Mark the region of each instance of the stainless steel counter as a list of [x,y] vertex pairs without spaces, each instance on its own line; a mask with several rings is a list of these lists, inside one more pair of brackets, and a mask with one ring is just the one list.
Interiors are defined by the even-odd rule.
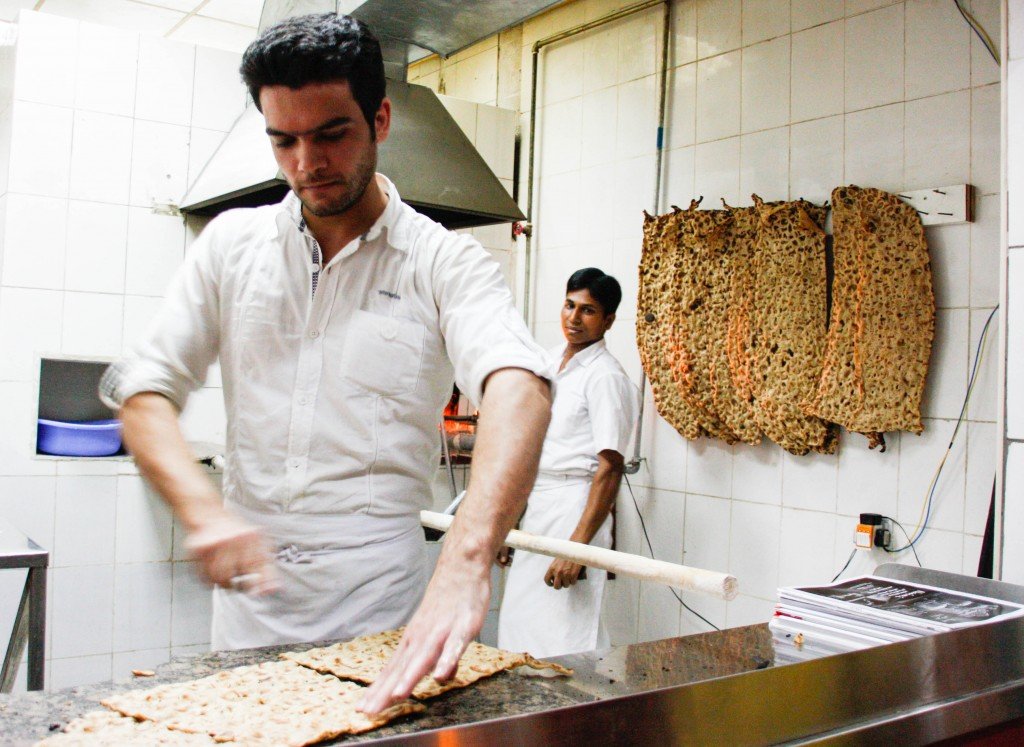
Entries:
[[[837,744],[878,743],[912,745],[956,739],[987,729],[1013,729],[1023,743],[1024,739],[1024,619],[1016,619],[798,664],[774,666],[771,636],[766,624],[615,648],[555,659],[576,669],[572,679],[527,677],[507,672],[429,701],[426,712],[399,721],[370,734],[342,740],[390,745],[551,745],[798,744],[814,742]],[[97,707],[99,699],[113,691],[201,677],[219,669],[273,659],[283,650],[308,648],[310,644],[214,654],[170,663],[144,682],[99,685],[51,694],[0,697],[0,744],[28,744],[74,717]],[[887,575],[952,587],[970,585],[962,590],[1024,600],[1024,589],[974,579],[955,583],[960,578],[932,572],[924,579],[902,566]]]

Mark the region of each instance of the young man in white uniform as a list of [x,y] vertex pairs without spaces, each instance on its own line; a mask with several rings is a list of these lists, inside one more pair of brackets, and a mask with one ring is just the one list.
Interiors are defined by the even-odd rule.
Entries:
[[[617,281],[596,268],[584,268],[570,276],[560,320],[567,343],[548,352],[554,369],[552,417],[541,455],[540,470],[519,527],[526,532],[609,548],[612,540],[610,514],[615,501],[639,407],[637,389],[608,350],[603,337],[612,324],[622,295]],[[608,636],[599,622],[606,571],[590,568],[582,579],[582,567],[572,562],[517,550],[508,575],[500,614],[498,639],[499,647],[547,657],[609,646]],[[503,563],[508,555],[503,551],[498,560]]]
[[[108,402],[120,408],[125,440],[144,475],[167,500],[188,532],[188,544],[214,589],[213,648],[234,648],[350,637],[410,623],[399,650],[363,705],[372,712],[407,694],[423,674],[450,677],[464,648],[482,626],[490,593],[490,562],[520,512],[532,484],[550,404],[543,352],[533,343],[496,265],[473,238],[448,231],[403,203],[394,185],[375,172],[377,144],[386,138],[391,120],[379,43],[365,26],[351,17],[323,14],[289,19],[262,33],[243,56],[242,75],[266,121],[270,144],[292,190],[279,205],[225,212],[207,227],[189,253],[135,358],[113,365],[101,386]],[[454,381],[481,407],[473,480],[426,592],[424,540],[417,516],[430,497],[429,483],[438,463],[437,423]],[[227,415],[227,454],[222,497],[197,466],[178,425],[177,414],[219,356]]]

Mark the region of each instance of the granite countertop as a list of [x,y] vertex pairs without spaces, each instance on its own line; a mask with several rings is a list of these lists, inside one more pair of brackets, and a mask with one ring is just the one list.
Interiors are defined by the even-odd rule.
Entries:
[[[771,665],[774,654],[767,624],[644,643],[550,659],[575,669],[573,678],[531,676],[514,672],[502,673],[462,690],[453,690],[427,702],[427,711],[405,718],[367,734],[339,738],[332,743],[363,742],[381,738],[575,705],[595,700],[664,687],[686,684],[750,671]],[[303,650],[324,644],[299,644],[217,653],[175,659],[159,668],[154,676],[113,683],[108,682],[49,693],[0,695],[0,743],[7,745],[28,745],[63,727],[70,720],[92,710],[103,709],[98,701],[113,693],[200,678],[220,670],[277,659],[281,652]]]

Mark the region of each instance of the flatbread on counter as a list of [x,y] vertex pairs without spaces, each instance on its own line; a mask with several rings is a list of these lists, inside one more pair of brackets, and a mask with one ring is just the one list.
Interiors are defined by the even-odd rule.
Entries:
[[[402,629],[364,636],[346,642],[300,652],[282,653],[283,658],[320,672],[366,684],[372,683],[378,676],[401,640]],[[447,682],[440,682],[428,676],[418,683],[411,694],[415,699],[427,699],[453,689],[466,687],[477,681],[502,671],[522,667],[538,670],[551,670],[563,676],[570,676],[573,671],[556,664],[540,661],[525,653],[515,653],[472,642],[460,660],[455,676]]]
[[103,705],[124,715],[157,722],[175,730],[209,735],[219,742],[233,741],[248,744],[271,744],[298,747],[347,734],[357,734],[377,728],[400,716],[423,710],[423,705],[409,701],[397,704],[379,714],[369,715],[355,710],[365,688],[320,674],[289,661],[276,661],[226,670],[201,679],[115,695],[103,700]]
[[835,266],[831,317],[820,384],[806,411],[868,436],[870,446],[884,445],[884,431],[906,430],[916,434],[922,431],[920,404],[925,385],[934,333],[935,304],[927,244],[921,221],[915,209],[892,194],[876,189],[846,186],[832,192]]
[[216,745],[216,741],[208,735],[169,730],[165,725],[151,721],[139,721],[112,711],[93,711],[73,720],[62,731],[36,743],[34,747],[95,747],[115,745]]

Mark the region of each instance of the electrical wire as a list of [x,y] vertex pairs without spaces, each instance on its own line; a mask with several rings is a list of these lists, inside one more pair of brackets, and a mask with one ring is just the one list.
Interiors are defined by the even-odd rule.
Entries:
[[984,28],[971,12],[963,7],[961,0],[954,0],[954,3],[963,18],[971,28],[985,47],[997,64],[1001,64],[998,50],[990,35],[986,32]]
[[991,323],[999,307],[995,306],[989,315],[982,330],[975,353],[974,360],[964,400],[952,435],[929,486],[919,519],[912,538],[908,536],[908,543],[902,547],[891,550],[893,554],[902,552],[913,548],[922,537],[927,528],[930,518],[934,500],[934,494],[944,466],[952,450],[956,437],[965,418],[967,408],[974,390],[980,363],[984,351],[983,349]]
[[833,578],[831,582],[835,582],[849,566],[855,554],[856,554],[857,548],[855,547],[851,552],[845,564],[837,573]]
[[[652,544],[646,528],[645,522],[641,511],[632,489],[628,476],[623,475],[633,503],[640,521],[644,536],[652,559],[656,559]],[[672,587],[668,587],[670,591],[682,607],[715,630],[720,631],[721,629],[686,604],[679,594]]]
[[[902,530],[907,539],[908,543],[910,543],[911,538],[909,534],[902,524],[894,518],[889,516],[883,516],[882,518],[889,520]],[[908,547],[912,550],[917,563],[918,563],[919,567],[924,567],[913,544],[908,544]],[[897,552],[896,550],[892,550],[885,548],[886,552],[891,554]]]

